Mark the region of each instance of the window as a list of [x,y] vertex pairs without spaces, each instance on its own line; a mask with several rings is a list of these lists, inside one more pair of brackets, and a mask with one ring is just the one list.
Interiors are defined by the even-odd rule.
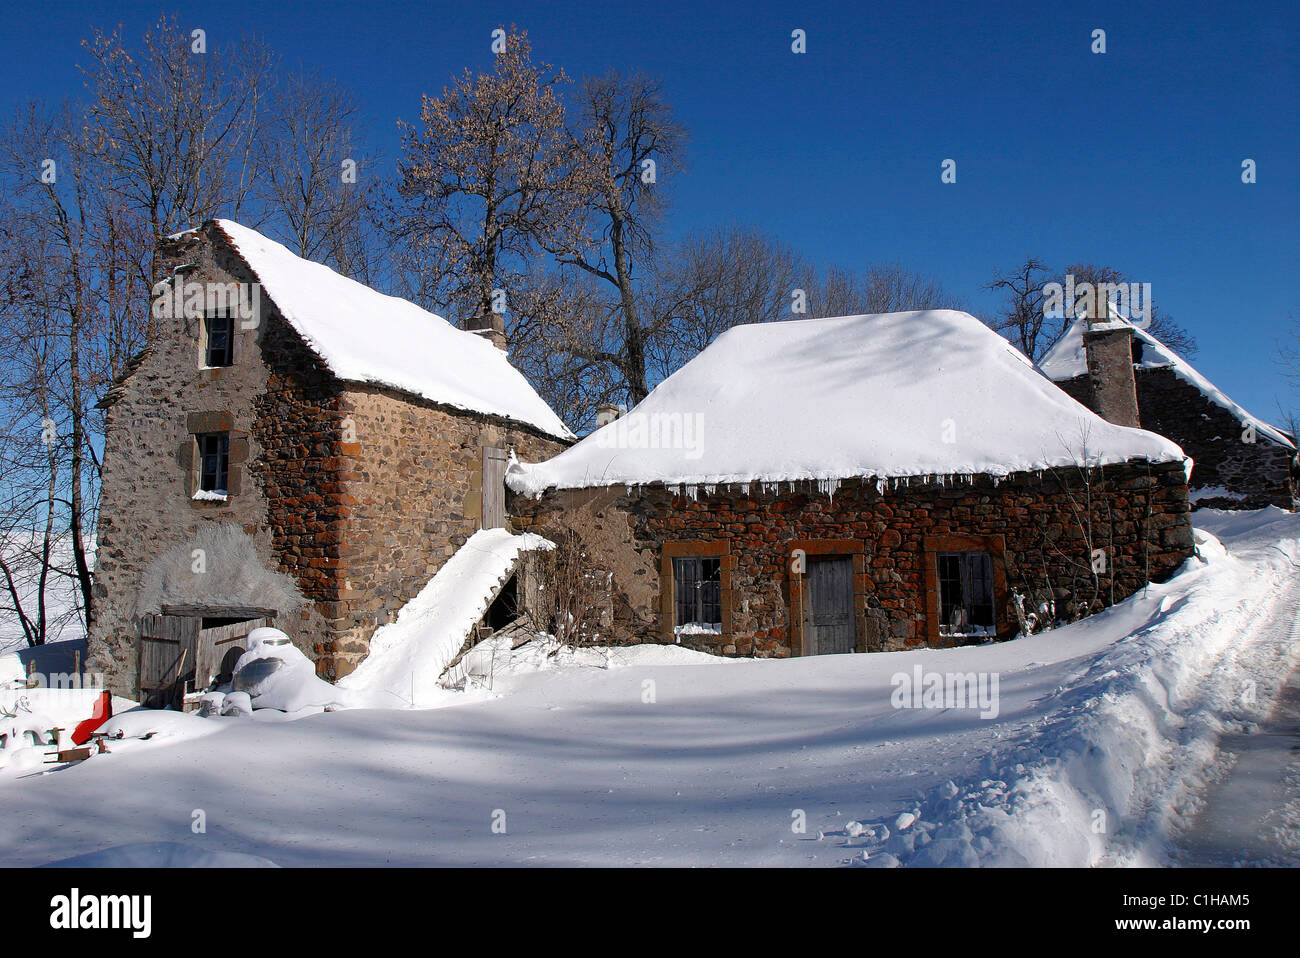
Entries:
[[721,577],[721,559],[716,557],[679,557],[672,560],[675,605],[674,632],[678,634],[722,634]]
[[991,635],[995,634],[993,572],[991,558],[988,552],[942,552],[937,554],[940,606],[939,635],[955,636],[966,635]]
[[223,315],[211,315],[204,318],[206,340],[204,358],[204,365],[208,367],[227,367],[232,365],[233,361],[232,339],[233,323],[232,317],[228,312]]
[[228,490],[229,455],[229,433],[209,433],[196,436],[200,457],[199,490],[225,496]]

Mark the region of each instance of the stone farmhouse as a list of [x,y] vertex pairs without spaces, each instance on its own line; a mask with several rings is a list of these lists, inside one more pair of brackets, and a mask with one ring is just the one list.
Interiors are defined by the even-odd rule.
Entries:
[[511,452],[533,460],[550,458],[573,440],[572,434],[505,357],[499,319],[464,331],[406,301],[382,295],[233,222],[218,220],[173,237],[161,246],[167,280],[155,290],[154,328],[149,341],[105,399],[107,426],[95,591],[99,607],[90,638],[91,662],[114,691],[133,697],[172,684],[177,675],[228,673],[243,636],[262,623],[286,630],[329,680],[348,673],[367,652],[369,637],[423,587],[452,553],[479,529],[505,525],[502,478]]
[[1193,551],[1186,459],[1178,445],[1154,433],[1107,421],[1060,390],[1002,338],[968,314],[947,310],[756,324],[732,328],[655,389],[639,406],[547,461],[512,465],[506,477],[513,526],[553,538],[578,537],[586,561],[610,583],[602,620],[628,641],[673,643],[727,655],[785,656],[958,644],[1012,636],[1046,618],[1067,620],[1125,598],[1146,583],[1167,578]]
[[[674,643],[725,655],[787,656],[984,642],[1095,611],[1171,574],[1193,551],[1187,457],[1176,441],[1139,428],[1130,327],[1098,322],[1078,332],[1086,385],[1059,387],[974,316],[947,310],[752,324],[728,331],[630,411],[578,441],[508,360],[499,316],[455,327],[411,303],[380,294],[231,221],[218,220],[170,238],[160,248],[165,267],[148,344],[105,397],[107,428],[90,663],[118,693],[142,698],[227,677],[250,629],[270,623],[286,631],[329,681],[349,676],[369,653],[372,635],[418,596],[437,595],[438,573],[472,536],[511,558],[484,599],[484,620],[443,630],[432,675],[453,664],[478,629],[502,627],[521,610],[545,616],[540,568],[510,534],[527,532],[579,545],[577,561],[603,586],[595,616],[604,641]],[[498,600],[518,577],[508,611]]]
[[[1108,323],[1102,328],[1077,319],[1040,362],[1041,371],[1077,400],[1100,412],[1099,403],[1109,401],[1111,421],[1148,429],[1177,442],[1194,462],[1190,483],[1194,507],[1253,509],[1271,505],[1290,510],[1300,509],[1300,473],[1295,438],[1245,411],[1186,361],[1149,332],[1125,320],[1112,306]],[[1107,368],[1118,370],[1108,381]]]

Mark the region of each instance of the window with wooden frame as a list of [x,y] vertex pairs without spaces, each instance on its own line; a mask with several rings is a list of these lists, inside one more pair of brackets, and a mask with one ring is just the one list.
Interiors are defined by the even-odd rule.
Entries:
[[206,368],[230,367],[233,363],[233,352],[234,336],[233,317],[227,309],[204,316],[204,340],[203,363]]
[[1006,614],[1008,595],[1006,580],[1005,537],[1001,535],[942,534],[924,537],[926,635],[928,643],[935,646],[953,645],[993,638],[1001,634],[1007,634],[1008,622]]
[[688,541],[664,543],[661,556],[661,634],[665,642],[681,641],[682,636],[722,637],[731,631],[731,604],[730,577],[734,564],[727,542]]
[[995,624],[992,561],[987,551],[941,552],[936,555],[939,590],[939,631],[941,636],[993,636],[996,631]]
[[674,634],[722,634],[721,596],[721,559],[712,557],[681,557],[673,559]]
[[199,491],[227,496],[229,484],[229,432],[200,434],[196,436],[199,458]]

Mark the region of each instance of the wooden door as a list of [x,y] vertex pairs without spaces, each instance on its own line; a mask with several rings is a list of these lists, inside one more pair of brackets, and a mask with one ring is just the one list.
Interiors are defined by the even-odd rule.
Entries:
[[481,529],[501,528],[505,527],[504,480],[507,462],[506,449],[491,447],[483,448],[481,503]]
[[807,610],[804,628],[806,654],[828,654],[854,652],[856,647],[853,595],[853,572],[852,559],[848,557],[809,558],[807,570]]
[[201,620],[195,617],[167,615],[146,615],[141,617],[139,637],[139,689],[144,692],[166,688],[173,684],[177,678],[193,672],[195,668],[195,655]]
[[246,649],[244,641],[253,630],[268,625],[264,617],[199,630],[195,657],[195,688],[204,689],[216,679],[228,680],[237,659]]

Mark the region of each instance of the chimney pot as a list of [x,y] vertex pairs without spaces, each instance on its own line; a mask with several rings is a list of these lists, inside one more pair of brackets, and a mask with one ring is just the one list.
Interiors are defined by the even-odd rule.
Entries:
[[1088,373],[1090,405],[1097,414],[1108,421],[1121,426],[1140,427],[1134,368],[1134,331],[1126,321],[1111,322],[1107,297],[1099,291],[1094,303],[1093,315],[1089,317],[1083,336]]
[[506,341],[503,315],[493,312],[489,312],[466,318],[462,324],[462,329],[474,333],[487,339],[504,352],[506,348]]
[[596,424],[598,428],[602,427],[616,420],[620,416],[623,411],[620,406],[610,403],[599,403],[596,408]]

